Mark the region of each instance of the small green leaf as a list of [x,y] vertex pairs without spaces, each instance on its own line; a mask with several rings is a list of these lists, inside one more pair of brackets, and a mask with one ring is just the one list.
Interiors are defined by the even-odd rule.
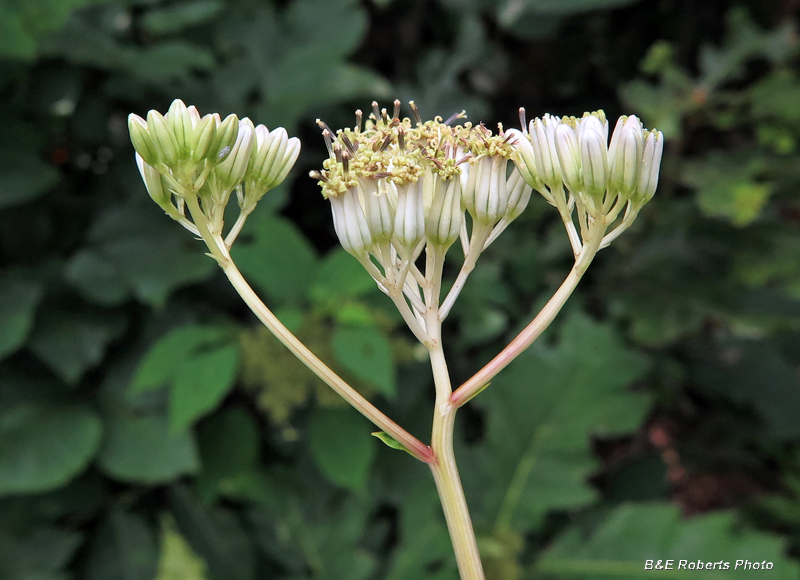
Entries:
[[311,416],[309,430],[309,441],[311,453],[322,472],[333,482],[343,487],[359,490],[365,486],[369,471],[376,449],[367,435],[365,422],[351,410],[322,409],[317,407]]
[[42,285],[33,281],[17,280],[10,277],[0,280],[0,358],[12,353],[24,343],[31,329],[35,312],[43,293]]
[[223,9],[223,4],[216,0],[198,0],[173,5],[149,11],[142,20],[143,27],[152,34],[159,35],[176,32],[188,27],[202,23],[212,18]]
[[384,334],[374,327],[340,327],[334,332],[331,338],[331,343],[334,354],[342,365],[359,379],[377,388],[386,396],[393,396],[396,391],[395,362],[391,346]]
[[352,256],[343,249],[339,248],[326,255],[315,279],[308,292],[311,299],[317,304],[326,304],[332,301],[340,301],[344,299],[359,297],[375,289],[375,282],[364,269],[362,265]]
[[372,436],[377,438],[390,448],[407,452],[407,453],[412,454],[409,450],[395,439],[388,434],[381,431],[371,433]]
[[64,570],[82,543],[82,534],[53,527],[38,526],[23,531],[0,528],[0,578],[12,580],[61,580],[67,577]]
[[194,552],[189,544],[178,531],[172,518],[165,515],[162,519],[161,532],[161,551],[158,563],[158,573],[155,580],[205,580],[207,576],[207,567],[202,559]]
[[0,417],[0,495],[12,493],[33,493],[45,491],[61,486],[81,472],[93,458],[100,445],[102,429],[101,422],[93,412],[84,407],[46,407],[27,404],[22,404],[2,410]]
[[215,408],[233,386],[239,362],[238,348],[232,345],[215,350],[198,353],[178,363],[170,393],[170,430],[175,433],[183,431],[197,419]]
[[197,450],[191,432],[187,431],[175,434],[170,432],[168,418],[163,415],[153,415],[137,416],[127,413],[111,413],[106,418],[106,436],[98,459],[100,467],[111,477],[123,481],[147,484],[155,484],[168,482],[182,475],[196,472],[199,467]]
[[131,384],[132,393],[137,393],[159,388],[164,386],[171,382],[177,373],[178,366],[200,348],[223,341],[230,336],[228,331],[222,327],[193,325],[188,325],[176,329],[163,336],[153,344],[141,363]]

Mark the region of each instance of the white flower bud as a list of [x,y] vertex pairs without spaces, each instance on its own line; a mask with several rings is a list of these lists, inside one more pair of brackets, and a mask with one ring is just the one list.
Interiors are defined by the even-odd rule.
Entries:
[[644,149],[641,173],[634,198],[634,202],[640,206],[649,201],[654,196],[658,181],[664,141],[663,135],[660,131],[652,130],[647,135],[644,145]]
[[443,181],[438,181],[430,212],[426,220],[425,229],[428,242],[437,249],[443,251],[448,248],[458,239],[464,217],[464,209],[462,205],[461,182],[458,177]]
[[218,163],[226,159],[230,153],[238,137],[239,127],[239,121],[237,116],[232,114],[227,117],[221,123],[219,115],[215,113],[213,116],[217,126],[215,136],[208,149],[206,158],[213,163]]
[[526,181],[519,170],[515,168],[507,182],[507,188],[509,196],[505,218],[509,223],[520,215],[528,205],[532,192],[532,188]]
[[512,158],[521,176],[530,187],[538,189],[542,189],[542,183],[537,170],[535,159],[534,150],[528,135],[516,129],[511,129],[506,131],[506,135],[511,135],[513,140],[514,154]]
[[609,149],[609,163],[611,171],[610,180],[610,187],[625,196],[629,196],[637,187],[640,173],[643,153],[643,131],[642,124],[636,116],[629,116],[624,121],[618,122],[612,140],[613,149]]
[[367,222],[358,197],[358,191],[354,188],[350,188],[339,196],[330,196],[335,231],[344,250],[358,258],[363,258],[372,244],[371,236]]
[[484,177],[488,174],[488,185],[475,189],[474,195],[475,203],[473,218],[480,224],[493,225],[502,218],[507,209],[508,199],[506,172],[508,159],[500,156],[484,158],[481,163],[482,183],[486,181]]
[[389,196],[386,191],[387,183],[383,180],[378,180],[367,178],[358,179],[366,217],[373,242],[380,244],[389,243],[392,238],[394,226],[394,210],[391,205]]
[[556,148],[558,159],[561,169],[562,178],[567,187],[574,193],[582,192],[583,188],[581,176],[581,153],[577,135],[575,129],[569,125],[562,123],[557,128],[555,132]]
[[397,205],[395,214],[394,233],[394,242],[401,254],[405,253],[404,258],[411,256],[425,235],[425,223],[422,185],[421,181],[416,181],[397,186]]
[[161,175],[151,166],[144,161],[141,155],[137,152],[135,156],[136,163],[149,195],[162,208],[172,205],[171,198],[171,193],[164,186]]
[[602,134],[602,127],[598,122],[597,127],[591,125],[584,127],[580,139],[580,149],[583,184],[583,191],[590,196],[601,201],[606,191],[608,172],[608,168],[606,142]]
[[488,156],[483,156],[475,160],[471,160],[470,163],[467,184],[462,192],[465,208],[475,220],[477,208],[476,210],[477,199],[480,193],[488,191],[491,185],[492,173],[492,158]]
[[244,178],[249,162],[253,140],[254,128],[252,122],[246,118],[239,121],[239,129],[236,141],[233,145],[228,156],[213,169],[212,193],[217,201],[222,201],[225,195],[234,189]]
[[547,114],[541,119],[536,119],[530,123],[529,130],[531,143],[534,151],[535,164],[539,172],[539,177],[548,187],[553,188],[560,186],[562,179],[560,166],[558,160],[555,141],[555,132],[560,123],[560,118]]
[[213,115],[206,115],[193,127],[191,145],[191,158],[195,163],[199,163],[207,157],[209,149],[215,139],[217,130],[217,118]]

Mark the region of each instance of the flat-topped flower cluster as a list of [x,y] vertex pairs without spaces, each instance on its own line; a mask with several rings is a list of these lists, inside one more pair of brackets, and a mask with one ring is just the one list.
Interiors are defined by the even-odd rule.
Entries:
[[[319,182],[324,197],[331,202],[335,229],[344,249],[359,259],[384,287],[391,270],[401,274],[426,245],[443,252],[460,237],[466,257],[473,261],[527,206],[533,188],[561,212],[576,256],[592,236],[600,235],[599,246],[606,245],[629,227],[644,204],[654,196],[664,142],[661,132],[645,130],[636,116],[620,117],[609,142],[609,126],[603,111],[588,112],[581,118],[545,115],[526,124],[523,108],[519,110],[522,129],[500,130],[495,134],[482,124],[453,124],[465,118],[463,112],[444,121],[439,117],[423,122],[414,103],[410,102],[413,119],[399,117],[400,101],[395,101],[392,115],[373,102],[373,111],[365,120],[361,111],[356,112],[356,125],[335,131],[319,120],[329,153],[322,170],[310,173]],[[605,230],[624,212],[624,217],[612,233],[605,235]],[[383,275],[377,277],[370,256],[382,267]],[[467,213],[472,227],[468,233]],[[572,215],[577,214],[577,229]]]

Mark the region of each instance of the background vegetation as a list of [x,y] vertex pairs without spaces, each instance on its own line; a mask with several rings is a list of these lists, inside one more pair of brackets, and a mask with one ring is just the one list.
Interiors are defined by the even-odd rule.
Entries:
[[[419,437],[428,440],[432,397],[431,373],[395,313],[354,260],[337,248],[327,205],[306,173],[325,156],[314,118],[340,127],[373,100],[414,99],[427,117],[467,109],[471,119],[514,126],[520,104],[533,116],[604,109],[611,118],[630,111],[663,131],[667,141],[660,189],[632,230],[601,254],[557,324],[459,416],[457,451],[490,580],[640,578],[645,558],[773,561],[772,579],[798,578],[800,550],[800,90],[796,1],[470,0],[8,0],[0,5],[0,452],[0,577],[9,580],[324,580],[452,580],[457,574],[432,481],[425,466],[369,437],[370,424],[340,402],[260,328],[196,241],[150,202],[136,171],[125,123],[129,111],[164,110],[177,96],[207,112],[238,113],[301,136],[305,148],[289,181],[262,201],[233,255],[262,296],[310,346]],[[572,255],[560,221],[543,200],[534,197],[527,211],[483,257],[452,314],[446,346],[455,382],[466,379],[529,319],[567,273]],[[729,578],[731,573],[702,572],[679,577]]]

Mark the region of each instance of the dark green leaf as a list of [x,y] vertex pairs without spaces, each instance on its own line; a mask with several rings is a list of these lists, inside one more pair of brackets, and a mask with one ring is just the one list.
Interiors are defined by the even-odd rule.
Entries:
[[78,532],[60,529],[53,527],[38,526],[21,533],[13,533],[0,529],[0,577],[11,580],[60,580],[66,578],[64,570],[80,545],[82,538]]
[[333,482],[343,487],[358,490],[365,486],[375,451],[366,423],[353,410],[316,409],[311,416],[309,427],[309,445],[313,457],[323,473]]
[[99,466],[110,476],[122,481],[146,484],[157,484],[171,481],[182,475],[196,472],[199,467],[198,455],[192,433],[187,431],[175,434],[170,432],[168,418],[163,415],[135,416],[128,413],[113,413],[106,416],[106,437],[99,455]]
[[238,348],[234,346],[226,346],[221,348],[197,353],[178,363],[170,390],[170,428],[172,432],[179,432],[184,430],[196,420],[216,407],[233,386],[238,366]]
[[48,407],[22,404],[1,410],[0,415],[0,495],[19,493],[35,493],[53,489],[66,483],[86,468],[100,446],[102,427],[100,420],[87,408],[78,406]]
[[396,390],[395,365],[393,353],[388,340],[379,330],[373,327],[340,327],[335,330],[331,338],[331,344],[334,354],[339,362],[349,371],[359,379],[379,389],[384,395],[393,396]]
[[[674,559],[673,572],[663,572],[664,576],[690,580],[695,579],[727,580],[734,577],[753,578],[770,577],[780,579],[796,578],[800,570],[797,564],[783,556],[783,542],[775,536],[750,530],[738,530],[734,528],[735,516],[730,513],[717,513],[684,520],[676,506],[659,504],[641,505],[624,505],[618,508],[587,538],[577,526],[570,529],[551,547],[537,563],[536,570],[545,577],[574,580],[605,579],[616,580],[644,578],[653,573],[644,570],[647,560],[653,560],[654,565],[669,559]],[[773,562],[773,570],[752,572],[736,568],[737,561],[764,562]],[[710,562],[723,562],[729,565],[728,569],[720,570],[720,565],[710,570],[704,568]],[[703,570],[697,570],[697,562],[703,562]],[[686,568],[677,570],[682,560]],[[695,570],[688,568],[690,562]]]
[[42,285],[33,281],[17,280],[10,277],[0,280],[0,358],[12,353],[24,343],[32,327],[35,311],[43,293]]
[[158,561],[158,552],[153,532],[142,516],[127,512],[117,507],[112,510],[97,532],[89,556],[86,572],[86,580],[152,580],[155,575]]

